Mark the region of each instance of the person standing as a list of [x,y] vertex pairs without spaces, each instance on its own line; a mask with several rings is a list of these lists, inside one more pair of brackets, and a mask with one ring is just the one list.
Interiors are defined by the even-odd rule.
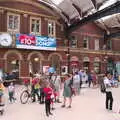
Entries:
[[61,81],[60,75],[58,75],[55,73],[56,74],[52,75],[51,79],[53,80],[51,81],[54,87],[54,89],[53,87],[54,91],[56,98],[56,102],[61,103],[59,99],[60,95]]
[[112,110],[113,105],[113,101],[112,90],[110,81],[111,77],[111,74],[109,73],[107,73],[104,78],[104,83],[106,91],[106,109],[111,110]]
[[75,94],[78,95],[80,94],[80,77],[78,73],[79,72],[75,72],[75,75],[73,77],[73,87],[75,91]]
[[72,85],[73,83],[72,78],[68,73],[65,77],[64,88],[63,92],[64,100],[63,104],[64,105],[60,106],[64,108],[66,104],[66,98],[69,98],[69,104],[68,108],[71,108],[72,98]]
[[10,103],[11,103],[17,99],[14,97],[15,93],[15,88],[13,84],[13,83],[12,81],[8,87],[8,91]]
[[97,76],[95,72],[93,70],[92,72],[92,80],[93,88],[96,88],[97,86]]
[[88,84],[89,88],[90,88],[92,81],[92,77],[90,72],[88,72]]
[[44,87],[45,100],[45,106],[46,116],[53,115],[50,110],[51,110],[50,107],[52,100],[51,95],[52,97],[53,92],[52,88],[51,88],[49,83],[45,83],[47,84],[45,88]]

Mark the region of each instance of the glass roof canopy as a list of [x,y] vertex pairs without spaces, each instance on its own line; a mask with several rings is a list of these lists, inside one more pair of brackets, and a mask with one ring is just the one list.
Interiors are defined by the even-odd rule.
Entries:
[[56,10],[60,13],[61,13],[65,20],[69,21],[70,20],[76,18],[82,19],[84,17],[88,15],[96,12],[106,7],[107,7],[112,4],[116,2],[118,0],[37,0],[43,2]]
[[[67,24],[68,26],[74,23],[75,20],[81,20],[85,17],[105,8],[117,2],[119,0],[37,0],[41,2],[42,2],[47,5],[48,5],[60,14],[63,19]],[[110,27],[116,26],[116,25],[120,24],[120,23],[115,22],[113,19],[114,17],[115,19],[115,14],[113,15],[102,18],[98,20],[97,20],[98,25],[104,29],[105,29],[106,25]],[[113,24],[111,23],[114,22]],[[112,21],[111,20],[112,17]],[[118,14],[117,15],[118,17]],[[120,15],[119,16],[120,18]]]

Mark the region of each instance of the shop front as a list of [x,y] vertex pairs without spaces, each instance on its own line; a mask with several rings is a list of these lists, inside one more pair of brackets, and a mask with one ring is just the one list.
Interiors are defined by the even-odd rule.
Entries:
[[70,60],[70,64],[71,68],[73,74],[78,71],[79,71],[80,67],[79,69],[79,60],[77,56],[72,56]]

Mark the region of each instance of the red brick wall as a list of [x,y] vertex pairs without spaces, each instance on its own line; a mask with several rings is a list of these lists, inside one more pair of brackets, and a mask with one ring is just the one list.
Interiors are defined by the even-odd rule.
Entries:
[[95,40],[98,39],[100,40],[100,48],[102,48],[104,42],[103,39],[103,34],[104,34],[102,30],[97,26],[96,25],[95,23],[89,23],[85,25],[80,27],[80,28],[76,30],[71,34],[77,36],[78,42],[78,47],[83,48],[83,38],[86,36],[90,37],[89,38],[89,49],[95,49],[95,45],[94,47],[95,43]]
[[31,4],[26,4],[22,2],[14,1],[10,2],[12,1],[0,1],[0,6],[5,7],[16,9],[26,11],[28,11],[29,8],[29,12],[34,12],[35,13],[47,15],[51,15],[51,13],[47,11],[46,10],[39,7],[35,6]]
[[113,38],[112,42],[112,50],[116,51],[120,51],[120,39],[119,38],[115,40]]

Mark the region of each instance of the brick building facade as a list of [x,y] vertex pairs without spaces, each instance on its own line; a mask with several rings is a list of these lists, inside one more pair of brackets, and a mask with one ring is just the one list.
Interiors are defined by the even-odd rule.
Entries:
[[[9,72],[9,73],[15,69],[18,69],[20,78],[21,77],[28,77],[30,72],[36,73],[34,72],[38,71],[43,72],[43,67],[51,66],[55,67],[57,72],[61,73],[63,67],[68,65],[67,53],[68,49],[68,41],[66,37],[65,39],[64,22],[59,22],[61,21],[61,17],[60,16],[57,12],[52,10],[46,6],[33,0],[25,0],[27,1],[21,0],[0,0],[0,30],[1,34],[4,33],[9,33],[12,37],[13,43],[12,41],[12,46],[8,47],[0,45],[0,66],[5,72]],[[70,65],[71,71],[75,69],[79,69],[94,70],[98,73],[102,73],[106,71],[107,69],[109,70],[113,69],[115,63],[120,61],[119,45],[118,45],[120,41],[118,39],[114,39],[110,40],[112,45],[110,46],[109,50],[103,50],[104,42],[104,30],[100,29],[95,23],[89,23],[76,30],[71,33],[69,38],[70,42],[69,46],[70,48]],[[23,34],[31,34],[51,37],[55,38],[57,43],[57,47],[56,50],[40,50],[20,49],[16,48],[16,39],[15,35],[18,33]],[[19,28],[17,31],[8,29],[11,28],[10,24],[8,28],[8,25],[10,20],[10,16],[9,15],[15,16],[19,16],[16,18],[14,16],[14,22],[17,18],[18,19],[17,23],[13,23],[17,26],[19,22]],[[31,21],[34,22],[34,21],[39,22],[40,31],[38,30],[35,34],[32,28],[32,24]],[[48,29],[49,21],[52,21],[54,24],[55,33],[51,35]],[[110,61],[110,64],[108,64],[108,61]]]

